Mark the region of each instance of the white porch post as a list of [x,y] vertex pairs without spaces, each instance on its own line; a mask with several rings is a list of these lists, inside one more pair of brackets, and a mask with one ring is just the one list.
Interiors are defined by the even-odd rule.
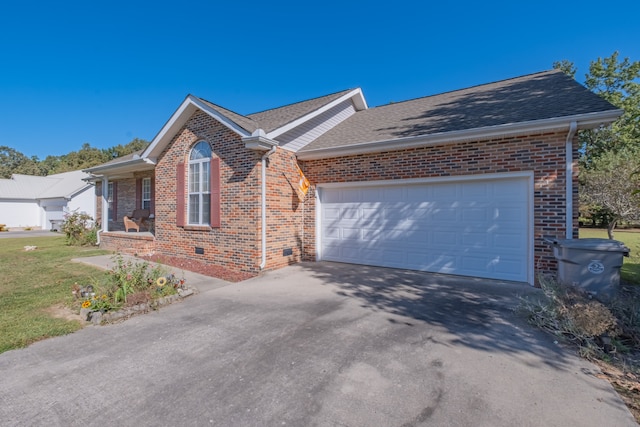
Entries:
[[108,178],[105,176],[102,181],[102,232],[109,232],[109,220],[108,197]]

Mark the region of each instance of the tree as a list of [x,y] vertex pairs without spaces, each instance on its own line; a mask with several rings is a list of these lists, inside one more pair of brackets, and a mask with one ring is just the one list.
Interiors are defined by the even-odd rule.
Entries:
[[0,146],[0,178],[8,178],[15,173],[44,176],[54,174],[89,168],[109,161],[116,157],[120,157],[144,149],[149,143],[144,140],[136,138],[125,145],[120,144],[106,149],[93,148],[89,143],[84,143],[80,150],[59,156],[47,156],[42,162],[35,156],[30,158],[12,148],[5,146]]
[[565,59],[563,60],[554,62],[553,67],[554,69],[558,69],[562,71],[566,74],[573,78],[575,78],[576,72],[577,74],[577,69],[573,63],[573,62],[570,61]]
[[124,146],[120,144],[116,146],[109,148],[105,150],[108,154],[110,158],[115,158],[130,154],[134,152],[142,150],[148,146],[148,141],[139,138],[135,138]]
[[584,206],[589,205],[608,210],[613,215],[608,225],[608,234],[610,239],[614,239],[613,230],[620,221],[631,221],[640,219],[640,193],[636,191],[640,186],[640,175],[637,171],[640,166],[640,161],[634,151],[630,150],[610,151],[604,153],[592,162],[591,168],[584,170],[581,174],[580,203]]
[[22,153],[14,149],[7,146],[0,146],[0,178],[11,178],[11,174],[44,175],[38,165],[38,161],[37,157],[29,158]]
[[[612,151],[616,152],[629,149],[640,152],[640,61],[631,62],[628,57],[620,61],[618,52],[614,52],[610,57],[598,59],[590,63],[589,71],[585,76],[585,86],[614,105],[624,110],[623,115],[610,126],[591,130],[583,130],[578,133],[580,144],[580,167],[588,169],[592,167],[592,162],[605,153]],[[572,77],[576,75],[576,69],[572,62],[565,60],[553,63],[554,68],[559,69]]]

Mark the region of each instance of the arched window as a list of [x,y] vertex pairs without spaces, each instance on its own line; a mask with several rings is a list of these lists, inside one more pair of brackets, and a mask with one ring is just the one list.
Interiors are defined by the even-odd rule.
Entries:
[[204,141],[199,141],[192,149],[189,157],[188,190],[188,222],[192,225],[210,225],[210,214],[211,192],[210,183],[211,148],[208,142]]

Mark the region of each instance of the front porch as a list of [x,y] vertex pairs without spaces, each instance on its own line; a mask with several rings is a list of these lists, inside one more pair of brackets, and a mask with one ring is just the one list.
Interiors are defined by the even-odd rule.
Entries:
[[155,236],[150,232],[136,232],[114,231],[100,232],[100,248],[110,250],[129,255],[139,256],[145,256],[154,254],[155,250]]

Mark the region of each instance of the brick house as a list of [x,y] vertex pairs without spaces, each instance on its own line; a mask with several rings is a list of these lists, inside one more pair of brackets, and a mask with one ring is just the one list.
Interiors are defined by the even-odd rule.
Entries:
[[[543,237],[577,238],[577,130],[607,125],[619,117],[622,112],[562,73],[554,70],[436,95],[370,108],[358,88],[244,116],[189,94],[145,150],[87,170],[96,182],[98,220],[102,223],[101,246],[137,254],[150,252],[204,261],[239,271],[257,273],[264,269],[275,269],[304,260],[329,260],[534,283],[535,272],[553,271],[556,262]],[[122,219],[136,208],[147,208],[154,218],[153,233],[124,233]],[[310,185],[306,194],[301,186],[305,176]]]

